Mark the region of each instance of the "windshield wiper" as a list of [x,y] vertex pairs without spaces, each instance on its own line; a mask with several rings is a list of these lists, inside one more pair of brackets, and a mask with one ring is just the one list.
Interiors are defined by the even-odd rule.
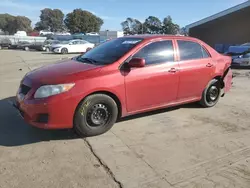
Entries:
[[88,62],[92,64],[97,64],[97,61],[93,59],[89,58],[83,58],[79,57],[78,60],[82,62],[85,62],[83,61],[87,62],[86,61]]

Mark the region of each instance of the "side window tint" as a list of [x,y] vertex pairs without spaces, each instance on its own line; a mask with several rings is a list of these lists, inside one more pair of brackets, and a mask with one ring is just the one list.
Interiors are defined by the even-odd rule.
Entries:
[[161,41],[152,43],[146,46],[134,55],[133,57],[140,58],[144,58],[146,62],[146,65],[155,64],[159,63],[170,62],[174,61],[174,51],[172,41],[168,40],[169,41]]
[[205,50],[203,46],[202,48],[203,58],[207,58],[211,57],[209,53],[208,53],[206,49]]
[[189,41],[184,41],[178,40],[179,51],[180,55],[180,60],[187,60],[202,59],[203,57],[203,51],[201,45],[195,42]]

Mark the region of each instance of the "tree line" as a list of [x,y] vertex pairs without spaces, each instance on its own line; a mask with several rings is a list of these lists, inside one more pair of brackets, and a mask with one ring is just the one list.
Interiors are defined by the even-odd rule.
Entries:
[[137,19],[128,17],[125,21],[124,20],[121,24],[122,27],[125,34],[131,35],[138,34],[145,34],[143,33],[150,34],[183,34],[183,28],[180,28],[180,26],[178,24],[174,23],[171,17],[172,16],[168,16],[163,19],[163,21],[162,21],[158,18],[154,16],[148,16],[150,17],[146,18],[144,22],[141,22]]
[[[101,18],[88,11],[80,9],[76,9],[69,13],[65,15],[60,9],[54,9],[46,8],[41,10],[40,19],[35,25],[34,31],[46,30],[52,32],[56,32],[71,31],[69,32],[74,33],[85,32],[83,33],[92,32],[99,32],[101,27],[104,23]],[[173,22],[171,16],[167,16],[162,21],[158,18],[154,16],[149,16],[143,23],[138,20],[130,17],[121,23],[122,28],[125,34],[133,35],[134,34],[142,34],[146,33],[151,34],[175,34],[182,33],[182,30],[179,25]],[[31,21],[28,17],[22,16],[15,16],[8,14],[0,14],[0,29],[8,34],[13,34],[19,30],[29,32],[33,30],[31,26]]]
[[[84,33],[91,32],[99,32],[101,27],[104,23],[101,18],[88,11],[80,9],[76,9],[69,13],[65,16],[63,12],[59,9],[54,9],[46,8],[41,10],[40,21],[35,24],[35,31],[45,30],[53,32],[57,32],[70,31],[71,33],[75,33],[84,32]],[[31,23],[30,19],[24,16],[15,16],[8,14],[0,14],[0,29],[8,34],[13,34],[20,30],[28,32],[32,31]]]

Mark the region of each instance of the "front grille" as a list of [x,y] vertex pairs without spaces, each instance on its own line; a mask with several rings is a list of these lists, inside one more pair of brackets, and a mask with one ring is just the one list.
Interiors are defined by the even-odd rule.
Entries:
[[53,52],[57,47],[52,48],[51,46],[50,52],[51,50]]
[[25,96],[30,90],[32,88],[23,84],[21,84],[20,89],[20,93],[24,94]]

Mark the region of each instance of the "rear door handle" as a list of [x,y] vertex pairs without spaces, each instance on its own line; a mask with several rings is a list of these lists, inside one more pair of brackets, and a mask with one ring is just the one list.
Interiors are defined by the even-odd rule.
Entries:
[[168,72],[175,73],[179,70],[175,68],[172,68],[168,70]]
[[209,63],[205,66],[208,67],[212,67],[214,65],[210,63]]

